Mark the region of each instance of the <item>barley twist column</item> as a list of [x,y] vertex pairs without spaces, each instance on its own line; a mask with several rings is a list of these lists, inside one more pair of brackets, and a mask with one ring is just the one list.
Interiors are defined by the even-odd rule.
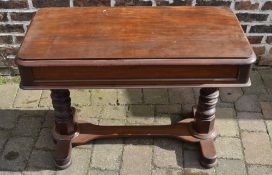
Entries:
[[193,135],[198,138],[201,139],[200,142],[200,163],[205,167],[210,168],[215,166],[217,162],[217,158],[216,151],[214,143],[214,138],[216,137],[216,133],[214,128],[215,116],[216,108],[216,104],[218,101],[219,93],[219,89],[217,88],[201,88],[200,93],[198,105],[195,112],[195,120],[193,124]]
[[55,128],[53,131],[53,138],[55,139],[56,143],[56,148],[54,157],[56,165],[58,168],[63,169],[67,168],[71,163],[71,154],[72,144],[71,144],[73,137],[74,139],[75,131],[74,112],[74,108],[71,107],[71,103],[70,94],[69,90],[65,89],[66,90],[51,90],[51,95],[55,116]]
[[198,133],[197,137],[205,139],[215,137],[214,125],[216,108],[216,103],[218,102],[219,92],[218,88],[202,88],[200,91],[199,101],[198,104],[195,114],[195,119],[194,128],[197,133]]

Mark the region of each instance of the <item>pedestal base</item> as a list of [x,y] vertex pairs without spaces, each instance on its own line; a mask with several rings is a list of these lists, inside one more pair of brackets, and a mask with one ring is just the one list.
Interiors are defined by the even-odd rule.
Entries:
[[69,90],[52,90],[51,94],[54,110],[55,108],[55,119],[56,127],[53,131],[53,136],[56,143],[55,160],[57,167],[63,169],[68,167],[71,163],[71,150],[73,146],[85,144],[93,140],[103,138],[132,137],[145,137],[149,136],[156,137],[173,137],[187,142],[200,143],[200,164],[207,168],[213,167],[216,163],[216,153],[214,143],[214,138],[216,137],[216,133],[214,129],[215,113],[215,107],[218,100],[219,93],[218,88],[201,88],[200,93],[199,102],[197,107],[193,109],[192,113],[194,118],[186,119],[174,124],[170,125],[144,126],[101,126],[81,121],[74,122],[75,110],[71,105],[71,102]]
[[71,163],[71,152],[72,146],[75,146],[85,144],[93,140],[103,138],[133,137],[171,137],[179,139],[183,141],[196,143],[200,143],[200,161],[201,165],[207,168],[213,167],[216,163],[216,153],[213,141],[214,135],[209,139],[201,139],[194,135],[196,132],[192,133],[190,128],[193,128],[194,120],[193,118],[189,118],[181,121],[175,124],[169,125],[147,126],[101,126],[88,123],[81,121],[76,122],[76,132],[72,135],[61,135],[56,132],[56,130],[53,130],[53,136],[57,143],[56,146],[56,153],[55,158],[57,167],[63,169],[68,167]]

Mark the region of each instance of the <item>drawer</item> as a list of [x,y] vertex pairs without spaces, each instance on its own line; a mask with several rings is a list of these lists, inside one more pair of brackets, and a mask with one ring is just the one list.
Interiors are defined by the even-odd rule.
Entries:
[[19,67],[21,74],[27,74],[26,79],[22,80],[22,87],[27,87],[31,88],[31,86],[47,88],[52,88],[73,87],[77,88],[82,87],[100,87],[108,88],[115,87],[135,87],[140,86],[144,87],[167,86],[186,86],[190,85],[201,86],[214,86],[224,84],[245,84],[249,81],[248,74],[251,66],[246,65],[196,65],[179,65],[145,66],[135,65],[133,66],[57,66],[35,67]]

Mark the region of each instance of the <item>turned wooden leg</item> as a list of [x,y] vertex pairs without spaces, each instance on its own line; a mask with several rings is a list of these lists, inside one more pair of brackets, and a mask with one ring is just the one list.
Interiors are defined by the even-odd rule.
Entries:
[[75,134],[74,110],[71,106],[71,103],[70,94],[69,90],[51,90],[51,96],[55,114],[55,128],[53,131],[53,137],[56,143],[56,148],[54,157],[55,161],[57,167],[63,169],[67,168],[71,163],[71,149],[72,147],[71,142]]
[[214,127],[215,118],[216,106],[217,101],[218,103],[219,92],[218,88],[202,88],[200,91],[200,95],[198,105],[196,109],[195,113],[194,132],[195,130],[194,136],[199,138],[203,140],[200,141],[201,154],[200,163],[205,167],[209,167],[207,168],[213,167],[216,163],[216,153],[214,145],[214,138],[216,137],[216,133]]

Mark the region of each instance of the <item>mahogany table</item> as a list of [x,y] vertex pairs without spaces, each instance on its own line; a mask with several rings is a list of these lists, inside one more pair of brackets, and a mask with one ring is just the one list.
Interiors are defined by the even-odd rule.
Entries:
[[[214,143],[216,133],[214,129],[215,109],[219,94],[218,87],[241,87],[250,85],[249,73],[252,63],[257,59],[236,17],[228,8],[222,7],[125,7],[116,8],[97,7],[93,8],[45,8],[38,11],[33,19],[16,58],[21,76],[21,89],[50,89],[52,101],[55,112],[55,127],[53,131],[53,137],[56,142],[55,161],[58,168],[67,168],[71,163],[71,153],[72,145],[80,145],[99,138],[145,136],[160,136],[173,137],[186,141],[200,144],[200,163],[206,167],[213,167],[216,162],[216,153]],[[197,107],[193,108],[192,118],[186,119],[175,124],[159,126],[100,126],[84,122],[75,121],[75,108],[71,107],[71,100],[69,94],[69,89],[89,88],[156,88],[185,87],[201,87],[199,101]]]

